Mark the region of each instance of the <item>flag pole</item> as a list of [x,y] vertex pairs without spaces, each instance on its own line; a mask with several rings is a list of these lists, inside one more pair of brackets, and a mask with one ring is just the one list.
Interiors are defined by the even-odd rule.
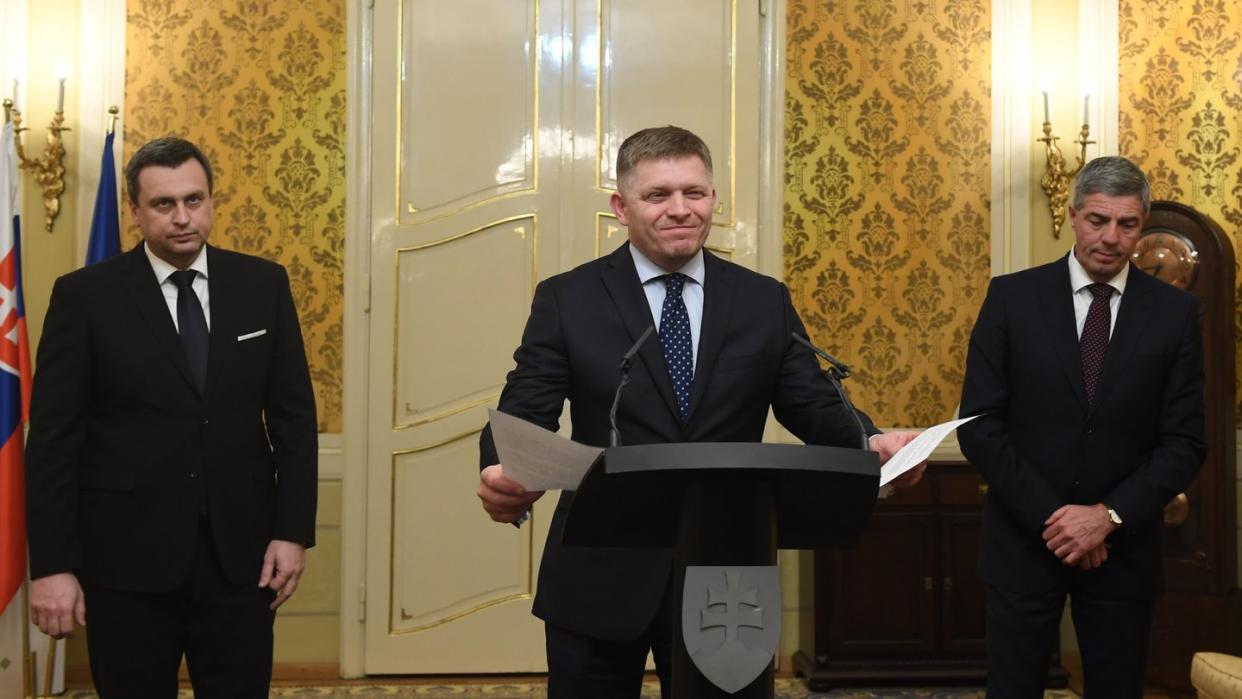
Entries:
[[44,679],[44,684],[42,696],[46,699],[50,699],[52,697],[55,663],[58,640],[53,637],[49,637],[47,657]]
[[21,647],[23,696],[32,698],[37,696],[36,673],[36,660],[31,649],[29,609],[29,580],[27,579],[22,582],[21,590],[22,620]]

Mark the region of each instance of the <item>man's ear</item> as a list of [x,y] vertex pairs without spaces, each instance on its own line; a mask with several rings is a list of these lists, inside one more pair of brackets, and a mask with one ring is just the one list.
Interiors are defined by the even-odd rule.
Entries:
[[614,192],[610,198],[610,207],[619,222],[624,226],[628,226],[628,213],[624,199],[618,192]]

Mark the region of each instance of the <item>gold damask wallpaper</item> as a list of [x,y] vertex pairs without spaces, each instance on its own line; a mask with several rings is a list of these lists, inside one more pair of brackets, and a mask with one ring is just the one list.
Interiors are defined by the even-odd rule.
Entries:
[[785,274],[795,302],[813,340],[852,366],[851,396],[879,425],[928,426],[951,418],[960,397],[967,341],[990,276],[990,3],[985,0],[789,0],[787,7],[787,62],[785,116]]
[[[216,218],[212,244],[277,260],[287,268],[307,347],[322,432],[340,432],[342,395],[346,41],[344,0],[238,0],[210,3],[193,0],[129,0],[127,10],[125,128],[124,158],[150,139],[172,134],[190,139],[202,147],[214,167]],[[135,245],[141,236],[125,210],[123,223],[128,242]]]
[[[1242,227],[1242,95],[1242,7],[1234,0],[1120,0],[1120,152],[1142,166],[1153,183],[1153,198],[1178,200],[1212,217],[1232,239],[1237,251]],[[1242,395],[1239,391],[1239,416],[1242,420]],[[1239,374],[1242,378],[1242,354],[1238,355]],[[1242,329],[1242,314],[1234,322]]]

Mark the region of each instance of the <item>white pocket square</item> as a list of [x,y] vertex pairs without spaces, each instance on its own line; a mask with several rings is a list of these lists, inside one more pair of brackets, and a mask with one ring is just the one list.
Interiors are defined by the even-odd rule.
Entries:
[[266,329],[262,329],[253,332],[237,336],[237,341],[240,342],[256,338],[265,335],[267,331]]

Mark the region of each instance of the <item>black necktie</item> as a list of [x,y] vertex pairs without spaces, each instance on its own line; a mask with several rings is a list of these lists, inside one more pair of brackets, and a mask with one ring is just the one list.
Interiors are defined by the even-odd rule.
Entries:
[[177,307],[177,319],[180,338],[197,389],[201,395],[205,392],[208,353],[209,333],[204,313],[199,299],[193,289],[192,284],[197,274],[194,270],[176,271],[169,277],[178,288]]
[[687,417],[693,381],[693,350],[689,317],[682,295],[683,286],[686,277],[678,273],[674,273],[665,276],[666,293],[661,312],[659,336],[676,397],[678,401],[680,415],[683,420]]
[[1085,391],[1089,404],[1093,401],[1096,390],[1102,371],[1109,341],[1111,318],[1111,309],[1110,304],[1113,288],[1109,284],[1095,283],[1088,287],[1093,296],[1084,324],[1080,340]]

